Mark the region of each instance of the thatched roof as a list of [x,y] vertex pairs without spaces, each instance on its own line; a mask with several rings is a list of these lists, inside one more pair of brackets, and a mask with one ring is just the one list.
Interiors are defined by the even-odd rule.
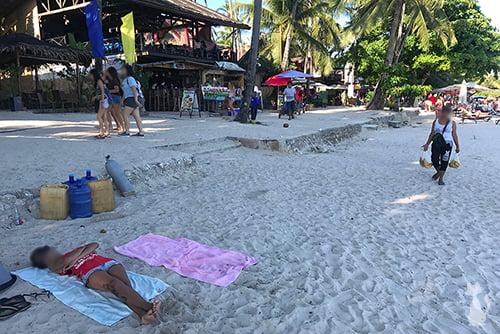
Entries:
[[169,14],[172,14],[181,18],[186,18],[191,20],[205,22],[214,25],[224,26],[245,29],[251,29],[248,25],[220,13],[212,9],[206,7],[191,0],[130,0],[130,1],[144,6],[156,8]]
[[53,44],[45,41],[40,40],[25,34],[11,34],[9,35],[0,36],[0,64],[15,64],[17,52],[19,55],[21,65],[27,66],[34,65],[38,65],[50,63],[73,63],[78,62],[86,65],[90,64],[92,58],[90,52]]
[[0,17],[2,16],[6,16],[16,9],[23,1],[21,0],[1,0],[2,3],[0,7]]

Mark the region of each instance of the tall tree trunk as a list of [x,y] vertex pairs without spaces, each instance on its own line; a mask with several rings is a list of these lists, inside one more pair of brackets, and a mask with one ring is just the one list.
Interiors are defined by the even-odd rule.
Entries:
[[236,116],[234,120],[243,123],[247,123],[248,121],[249,107],[253,92],[254,91],[256,74],[258,53],[259,51],[260,29],[261,20],[262,12],[262,0],[254,0],[254,13],[252,29],[251,48],[250,53],[249,66],[246,73],[244,96],[242,107],[239,113]]
[[392,65],[394,66],[395,65],[399,63],[399,60],[403,50],[405,42],[406,42],[407,38],[412,31],[413,29],[414,23],[414,19],[412,19],[409,23],[401,37],[396,48],[395,54]]
[[314,74],[314,68],[312,56],[312,48],[310,43],[308,43],[306,55],[306,65],[304,69],[306,74],[307,73],[310,74]]
[[389,67],[392,66],[394,61],[397,47],[402,34],[405,10],[405,0],[395,0],[393,12],[393,20],[391,28],[388,46],[385,57],[384,66],[376,87],[375,92],[370,102],[366,108],[370,110],[378,110],[383,109],[385,100],[385,94],[382,87],[387,77]]
[[[310,42],[307,43],[306,57],[304,69],[305,73],[312,74],[313,74],[314,71],[313,66],[312,51],[312,47]],[[312,18],[308,18],[308,32],[311,36],[312,34]]]
[[293,26],[294,26],[297,9],[298,4],[299,0],[296,0],[293,2],[291,14],[290,16],[289,27],[284,48],[281,66],[282,71],[285,71],[288,66],[289,62],[291,43],[293,35]]

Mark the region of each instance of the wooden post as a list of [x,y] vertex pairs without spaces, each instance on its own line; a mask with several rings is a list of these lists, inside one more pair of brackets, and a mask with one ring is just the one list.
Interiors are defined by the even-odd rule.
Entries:
[[35,70],[35,90],[38,91],[39,91],[39,80],[38,69],[38,65],[35,65],[34,72]]
[[[95,68],[99,73],[102,72],[103,68],[103,58],[95,58]],[[99,14],[99,18],[102,28],[102,0],[96,0],[98,6]]]
[[77,92],[77,100],[76,102],[78,110],[79,112],[81,97],[80,80],[79,66],[79,62],[77,59],[75,66],[76,64],[76,83],[77,89],[76,94]]
[[16,51],[16,65],[17,67],[16,72],[17,80],[18,92],[18,96],[21,96],[21,70],[20,57],[20,53],[18,48]]

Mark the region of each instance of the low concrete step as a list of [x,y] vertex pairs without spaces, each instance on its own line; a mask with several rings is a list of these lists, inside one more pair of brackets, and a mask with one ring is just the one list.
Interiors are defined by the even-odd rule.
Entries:
[[232,140],[225,138],[217,138],[217,139],[195,142],[188,143],[174,144],[156,147],[160,149],[175,151],[179,151],[183,152],[197,155],[201,154],[205,154],[215,152],[220,152],[240,147],[243,145],[238,141]]
[[364,124],[363,127],[364,129],[371,130],[376,130],[374,131],[378,130],[379,126],[376,124]]
[[394,128],[398,128],[402,127],[403,123],[400,121],[389,121],[388,124],[388,126]]

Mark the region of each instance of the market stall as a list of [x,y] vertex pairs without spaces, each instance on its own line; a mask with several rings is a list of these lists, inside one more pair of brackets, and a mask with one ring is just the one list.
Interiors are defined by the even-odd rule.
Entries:
[[307,79],[315,77],[312,75],[308,74],[298,71],[290,70],[292,71],[287,71],[276,75],[269,78],[264,82],[266,85],[273,86],[278,86],[277,105],[277,110],[280,110],[282,108],[284,101],[284,97],[280,93],[279,86],[285,86],[291,81],[302,79],[307,83]]
[[[204,111],[221,112],[223,108],[223,105],[229,95],[230,90],[226,87],[202,86],[203,109]],[[235,96],[234,99],[235,103],[241,103],[241,96]]]

